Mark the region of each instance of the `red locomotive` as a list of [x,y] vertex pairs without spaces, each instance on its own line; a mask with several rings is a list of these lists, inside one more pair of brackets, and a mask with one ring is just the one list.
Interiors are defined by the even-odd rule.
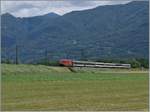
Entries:
[[111,63],[97,62],[83,61],[77,61],[69,59],[61,59],[59,62],[59,63],[61,66],[72,67],[87,67],[102,68],[131,68],[131,65],[129,64],[113,63]]
[[73,66],[73,61],[69,59],[61,59],[59,62],[60,65],[63,66],[67,66],[68,67]]

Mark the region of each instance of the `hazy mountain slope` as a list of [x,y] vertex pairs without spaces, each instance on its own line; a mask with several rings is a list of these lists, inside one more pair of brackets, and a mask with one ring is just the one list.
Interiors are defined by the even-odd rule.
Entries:
[[83,58],[97,58],[116,57],[120,58],[143,57],[148,58],[148,39],[149,29],[148,2],[144,1],[140,1],[138,2],[131,2],[124,5],[100,6],[96,8],[83,11],[74,11],[70,13],[60,16],[50,17],[47,15],[36,17],[24,18],[20,18],[10,17],[10,15],[5,17],[7,21],[4,22],[4,18],[2,15],[2,46],[4,46],[8,49],[9,55],[13,57],[15,52],[10,52],[9,48],[13,48],[17,40],[19,45],[24,47],[20,47],[22,60],[27,61],[37,58],[43,58],[45,49],[47,49],[50,55],[49,57],[53,59],[64,58],[73,58],[78,59]]
[[[10,38],[11,38],[17,41],[26,39],[32,30],[36,29],[36,27],[41,25],[42,24],[46,21],[52,20],[57,17],[58,17],[60,16],[54,13],[50,13],[42,16],[38,16],[25,18],[19,18],[19,17],[17,18],[8,13],[4,14],[3,14],[1,18],[2,18],[2,41],[3,39],[3,38],[7,39],[7,38],[9,39],[5,42],[11,43],[9,44],[14,44],[10,42],[9,42]],[[19,41],[18,44],[20,44]],[[5,44],[6,46],[8,45],[6,44]],[[2,44],[3,46],[3,41]]]

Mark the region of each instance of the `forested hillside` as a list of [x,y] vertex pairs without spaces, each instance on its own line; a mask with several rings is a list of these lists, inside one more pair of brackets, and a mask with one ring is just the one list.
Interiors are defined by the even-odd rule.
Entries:
[[149,5],[148,1],[139,1],[135,2],[131,2],[127,4],[117,5],[110,5],[95,7],[97,8],[81,11],[74,11],[61,16],[54,13],[50,13],[45,15],[27,18],[18,18],[11,15],[7,13],[1,16],[2,22],[2,34],[1,38],[2,46],[2,59],[8,59],[15,60],[16,53],[16,44],[18,50],[19,60],[22,62],[30,62],[35,61],[41,59],[45,57],[45,55],[51,60],[63,58],[80,59],[89,59],[112,58],[148,58],[149,30]]

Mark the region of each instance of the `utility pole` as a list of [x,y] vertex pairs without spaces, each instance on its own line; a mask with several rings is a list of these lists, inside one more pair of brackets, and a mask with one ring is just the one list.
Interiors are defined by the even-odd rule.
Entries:
[[46,48],[45,51],[45,63],[48,64],[48,53]]
[[6,51],[7,51],[5,47],[2,49],[1,48],[1,52],[3,52],[4,56],[4,60],[2,61],[6,62],[6,58],[7,60],[6,55]]
[[83,49],[81,49],[81,60],[86,60],[85,50]]
[[66,59],[69,59],[69,54],[70,56],[69,51],[70,50],[67,50],[66,53]]
[[18,59],[18,45],[16,45],[16,50],[15,48],[16,52],[16,59],[15,60],[16,64],[19,64]]

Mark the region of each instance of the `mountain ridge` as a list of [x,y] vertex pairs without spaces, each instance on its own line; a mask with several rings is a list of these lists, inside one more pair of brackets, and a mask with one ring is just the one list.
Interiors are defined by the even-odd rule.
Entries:
[[[148,58],[148,45],[149,21],[148,12],[149,6],[148,2],[138,1],[140,2],[131,2],[126,4],[116,5],[100,6],[93,9],[89,9],[84,11],[71,12],[66,14],[62,16],[58,16],[53,18],[45,16],[26,18],[21,18],[12,20],[8,20],[11,18],[2,18],[2,48],[6,48],[9,50],[4,52],[14,59],[15,52],[8,53],[10,48],[14,48],[17,43],[25,47],[21,53],[22,61],[25,62],[35,57],[38,59],[44,57],[44,54],[46,48],[51,55],[50,58],[53,59],[67,58],[76,59],[86,58],[90,59],[101,58],[134,58],[141,57]],[[16,33],[19,32],[22,34],[21,40],[19,34]],[[15,31],[11,31],[11,29],[15,29]],[[2,55],[3,59],[5,57]],[[132,45],[131,40],[133,43]]]

